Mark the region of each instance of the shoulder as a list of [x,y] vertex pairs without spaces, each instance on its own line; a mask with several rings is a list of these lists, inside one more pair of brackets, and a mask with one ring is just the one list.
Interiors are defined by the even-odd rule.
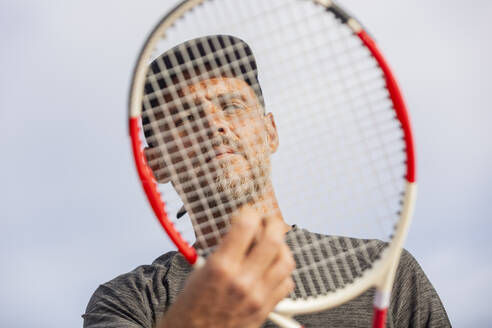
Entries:
[[390,310],[395,321],[396,326],[423,327],[451,327],[446,311],[436,291],[423,270],[417,261],[408,251],[404,249],[401,255],[393,287],[391,301]]
[[[130,324],[134,324],[138,327],[151,327],[156,318],[156,315],[163,310],[162,308],[168,298],[168,287],[166,283],[169,274],[172,268],[176,252],[169,252],[156,259],[152,264],[140,266],[129,272],[121,275],[99,286],[92,296],[86,308],[86,312],[83,316],[84,320],[84,327],[112,327],[111,324],[120,327],[134,327]],[[98,323],[103,325],[96,325]]]
[[[403,250],[400,259],[392,291],[389,318],[394,327],[450,327],[449,319],[437,293],[417,261],[407,250]],[[299,249],[300,245],[305,251],[311,247],[315,248],[320,246],[327,251],[319,255],[334,257],[344,254],[349,254],[353,259],[357,259],[358,270],[370,267],[388,245],[388,243],[375,239],[362,239],[339,236],[328,236],[310,232],[306,230],[295,227],[286,236],[287,243],[292,247]],[[352,263],[348,262],[350,270]],[[350,304],[356,304],[354,299]],[[365,302],[368,297],[364,297]]]
[[129,272],[122,274],[111,280],[99,286],[93,295],[89,304],[88,308],[98,302],[110,298],[118,298],[122,300],[128,298],[129,294],[137,294],[145,291],[144,286],[161,277],[165,277],[168,273],[173,259],[177,252],[169,252],[159,257],[151,265],[142,265]]
[[436,293],[420,265],[410,252],[405,249],[403,249],[401,254],[395,279],[393,293],[397,296],[407,297],[417,293],[422,297],[427,296],[431,296]]

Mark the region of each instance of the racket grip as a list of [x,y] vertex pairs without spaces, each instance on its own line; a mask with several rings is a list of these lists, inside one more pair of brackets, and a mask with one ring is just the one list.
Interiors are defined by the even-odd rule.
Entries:
[[273,312],[271,312],[267,318],[278,326],[282,328],[303,328],[303,326],[293,319],[289,317],[281,315],[277,313]]
[[373,319],[373,323],[372,327],[375,328],[384,328],[386,323],[386,319],[387,313],[388,308],[385,308],[381,309],[377,307],[374,307]]

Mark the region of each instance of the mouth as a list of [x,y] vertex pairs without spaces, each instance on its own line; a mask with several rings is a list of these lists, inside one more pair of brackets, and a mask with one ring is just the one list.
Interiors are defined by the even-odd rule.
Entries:
[[216,153],[215,157],[217,157],[217,158],[233,154],[235,154],[235,153],[231,151],[228,151],[224,152],[220,152]]
[[236,155],[236,154],[233,150],[222,148],[218,148],[220,149],[214,149],[214,151],[213,155],[209,156],[206,160],[207,163],[211,161],[214,158],[220,159],[231,155]]

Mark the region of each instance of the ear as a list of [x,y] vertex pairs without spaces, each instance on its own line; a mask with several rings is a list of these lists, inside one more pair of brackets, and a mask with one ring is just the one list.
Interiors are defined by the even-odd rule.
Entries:
[[160,183],[168,183],[170,180],[170,175],[168,170],[166,166],[161,152],[158,148],[152,147],[146,147],[143,151],[149,167],[151,168],[156,179]]
[[279,143],[279,139],[276,126],[273,115],[272,113],[269,113],[264,116],[265,122],[265,126],[267,131],[268,141],[268,145],[270,149],[270,152],[273,153],[277,150]]

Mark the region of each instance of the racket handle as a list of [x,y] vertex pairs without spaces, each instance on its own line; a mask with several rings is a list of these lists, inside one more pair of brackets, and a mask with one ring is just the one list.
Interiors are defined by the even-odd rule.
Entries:
[[303,326],[293,319],[289,317],[281,315],[277,313],[273,312],[271,312],[267,318],[278,326],[282,328],[303,328]]
[[387,313],[388,308],[381,309],[376,307],[374,307],[373,319],[373,323],[372,327],[375,328],[384,328],[386,323],[386,319]]

